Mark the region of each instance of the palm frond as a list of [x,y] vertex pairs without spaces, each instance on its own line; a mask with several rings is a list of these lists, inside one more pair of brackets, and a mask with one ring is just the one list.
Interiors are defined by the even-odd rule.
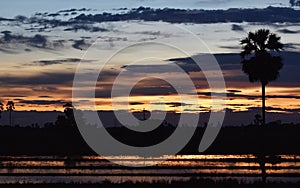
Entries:
[[[279,76],[279,70],[283,67],[282,60],[280,56],[275,56],[270,53],[270,51],[281,51],[284,45],[280,41],[280,37],[266,29],[261,29],[255,32],[249,32],[247,37],[240,41],[243,50],[241,51],[240,55],[243,59],[241,63],[243,65],[242,69],[245,74],[247,74],[250,82],[260,82],[266,85],[271,81],[276,80]],[[250,56],[250,58],[246,59],[245,56]]]

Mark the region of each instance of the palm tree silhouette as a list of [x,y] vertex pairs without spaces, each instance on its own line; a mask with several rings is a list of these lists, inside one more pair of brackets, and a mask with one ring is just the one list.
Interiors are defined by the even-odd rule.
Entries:
[[9,112],[9,123],[11,127],[12,125],[12,112],[15,108],[14,103],[13,101],[8,101],[6,105],[6,107]]
[[261,29],[254,32],[249,32],[247,37],[240,41],[243,51],[239,54],[242,58],[242,63],[243,67],[242,68],[243,72],[247,74],[250,82],[260,82],[262,87],[262,123],[264,126],[266,122],[265,115],[265,88],[267,84],[271,81],[276,80],[279,76],[279,71],[283,66],[282,62],[282,58],[275,53],[282,51],[283,45],[280,41],[280,37],[266,29]]

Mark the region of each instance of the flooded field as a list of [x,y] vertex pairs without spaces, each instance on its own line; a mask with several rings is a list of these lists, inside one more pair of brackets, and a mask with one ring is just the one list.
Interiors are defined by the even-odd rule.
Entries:
[[[113,183],[132,182],[144,182],[151,183],[161,181],[167,182],[178,181],[186,181],[198,179],[206,179],[219,180],[234,179],[244,182],[260,181],[261,177],[261,169],[256,156],[252,155],[178,155],[176,156],[168,156],[148,158],[133,156],[107,156],[106,158],[99,156],[82,156],[72,157],[50,156],[4,156],[0,157],[0,184],[23,183],[100,183],[109,181]],[[269,157],[266,161],[267,182],[296,182],[300,181],[300,155],[277,155],[279,156]],[[158,164],[155,164],[163,159],[169,159]],[[111,162],[112,161],[123,165],[118,165]],[[137,166],[135,167],[127,167],[129,166]],[[151,166],[153,164],[157,165]]]

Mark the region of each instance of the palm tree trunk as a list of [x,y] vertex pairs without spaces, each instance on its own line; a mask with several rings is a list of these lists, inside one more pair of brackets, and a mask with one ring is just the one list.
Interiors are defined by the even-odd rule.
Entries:
[[11,111],[9,111],[9,122],[10,126],[12,126],[12,122]]
[[261,169],[262,181],[264,183],[266,183],[267,174],[266,171],[266,158],[264,157],[267,157],[263,154],[260,156],[258,156],[259,164]]
[[[262,181],[264,183],[266,183],[266,178],[267,176],[265,164],[265,151],[264,153],[265,146],[264,142],[262,143],[261,144],[262,149],[261,153],[262,151],[260,158],[260,165],[261,169]],[[264,126],[266,122],[265,109],[266,108],[265,101],[266,91],[265,93],[266,84],[264,83],[262,83],[262,125]]]
[[266,121],[265,110],[266,106],[265,105],[265,90],[266,84],[262,83],[262,125],[265,125]]

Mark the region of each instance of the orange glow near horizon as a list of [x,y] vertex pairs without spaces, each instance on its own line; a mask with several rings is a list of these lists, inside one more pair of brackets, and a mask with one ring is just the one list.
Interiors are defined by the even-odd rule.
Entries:
[[[139,96],[130,96],[128,102],[126,97],[119,97],[114,99],[116,106],[115,110],[140,111],[144,109],[151,111],[156,110],[180,112],[188,111],[196,113],[209,111],[211,104],[210,96],[200,96],[198,97],[200,105],[193,103],[180,106],[175,103],[181,103],[179,95],[175,95]],[[40,111],[63,111],[63,102],[71,102],[72,98],[66,93],[58,93],[57,96],[53,96],[50,98],[42,98],[36,95],[31,97],[17,97],[3,98],[2,103],[5,105],[8,100],[13,100],[15,103],[16,111],[29,111],[33,110]],[[296,97],[300,97],[297,92],[300,88],[291,88],[275,87],[269,86],[267,89],[267,99],[266,101],[267,107],[271,107],[275,109],[267,110],[269,112],[273,112],[290,113],[286,110],[300,109],[299,101]],[[234,93],[238,96],[227,96],[226,107],[234,112],[239,111],[246,111],[252,107],[261,107],[261,98],[260,87],[254,87],[247,89],[231,88],[227,88],[228,91],[241,91]],[[97,98],[95,101],[97,110],[114,110],[111,104],[112,100],[109,98]],[[86,105],[80,106],[80,109],[86,110],[90,110],[90,103],[93,99],[83,98],[79,100],[86,101]],[[45,102],[50,101],[46,104],[34,104],[34,101],[38,102],[41,101]],[[71,88],[64,87],[63,91],[71,92]],[[197,92],[209,92],[209,89],[201,89]],[[51,104],[51,101],[61,101],[61,103]],[[22,101],[26,101],[29,103],[33,100],[32,104],[22,103]],[[185,98],[188,102],[189,95],[184,95]],[[290,98],[284,97],[288,95],[291,96]],[[27,89],[20,89],[22,92]],[[38,93],[41,95],[46,93]]]

